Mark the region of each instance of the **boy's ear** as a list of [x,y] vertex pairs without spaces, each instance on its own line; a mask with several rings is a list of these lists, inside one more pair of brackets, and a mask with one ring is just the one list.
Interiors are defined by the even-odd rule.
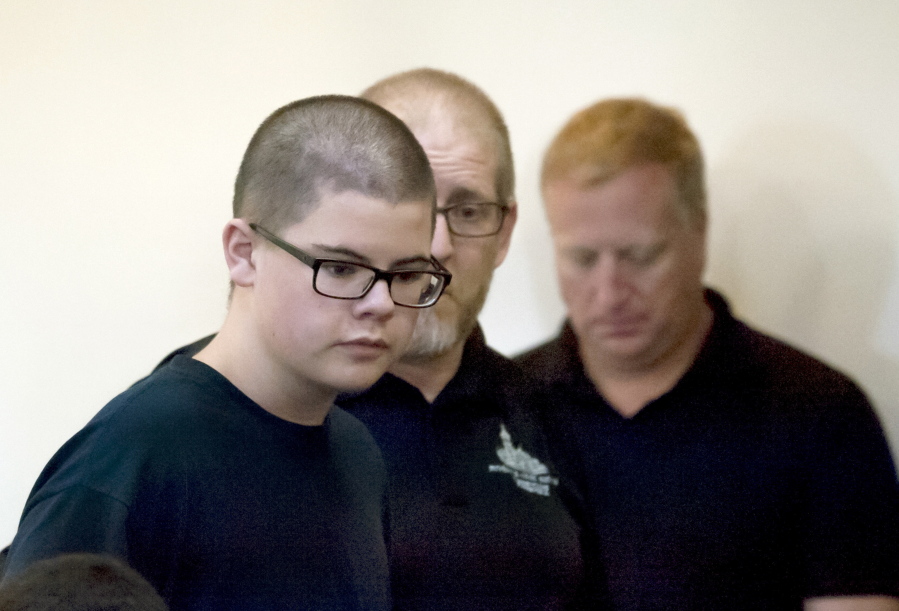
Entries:
[[235,285],[244,287],[253,285],[255,279],[254,248],[254,232],[246,221],[242,219],[232,219],[226,225],[223,231],[222,238],[225,257],[229,270],[231,280]]

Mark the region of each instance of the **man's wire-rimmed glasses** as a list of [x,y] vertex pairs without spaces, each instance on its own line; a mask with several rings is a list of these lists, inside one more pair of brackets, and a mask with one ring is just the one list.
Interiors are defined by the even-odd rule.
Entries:
[[460,203],[437,209],[437,213],[443,215],[446,220],[448,228],[451,234],[462,237],[486,237],[498,234],[502,228],[504,220],[509,211],[509,207],[503,204],[494,202],[478,202],[476,203]]
[[450,282],[453,275],[432,256],[431,264],[438,269],[401,269],[386,271],[366,264],[337,259],[315,257],[282,239],[258,224],[250,223],[251,228],[267,240],[313,269],[313,288],[318,294],[337,299],[362,299],[380,279],[384,279],[387,283],[391,298],[395,304],[406,307],[425,308],[434,305]]

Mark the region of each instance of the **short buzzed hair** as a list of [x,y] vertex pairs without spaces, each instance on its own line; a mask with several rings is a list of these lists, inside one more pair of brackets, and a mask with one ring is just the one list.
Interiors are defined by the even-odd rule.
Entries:
[[678,187],[680,211],[685,220],[693,224],[704,224],[706,216],[706,199],[703,158],[698,141],[681,114],[676,110],[656,105],[642,99],[621,98],[603,100],[575,114],[552,141],[544,157],[540,186],[545,190],[548,184],[560,180],[573,180],[583,187],[596,186],[611,179],[630,168],[649,163],[661,163],[670,167]]
[[80,553],[62,555],[36,562],[14,577],[5,580],[0,588],[0,611],[167,611],[167,605],[150,583],[134,570],[118,559],[104,555]]
[[514,199],[515,181],[513,159],[508,129],[502,115],[496,106],[480,88],[460,76],[447,72],[429,68],[419,68],[390,76],[374,84],[361,93],[361,97],[386,107],[405,121],[413,131],[426,125],[432,110],[436,106],[441,112],[455,114],[469,129],[481,133],[494,144],[497,160],[496,193],[501,203],[507,203]]
[[419,200],[436,201],[436,193],[433,176],[425,153],[407,126],[393,115],[376,104],[350,96],[328,95],[299,100],[277,110],[260,125],[247,148],[235,182],[233,212],[235,218],[244,218],[263,225],[273,231],[303,220],[319,203],[323,191],[343,192],[349,190],[394,203]]

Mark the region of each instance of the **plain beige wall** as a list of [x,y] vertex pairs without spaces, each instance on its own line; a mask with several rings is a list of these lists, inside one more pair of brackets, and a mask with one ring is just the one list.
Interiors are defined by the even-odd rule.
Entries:
[[508,354],[532,346],[555,332],[563,315],[552,274],[551,252],[537,190],[537,168],[546,141],[572,112],[600,97],[639,94],[683,109],[707,152],[711,195],[710,282],[725,291],[737,312],[756,325],[800,345],[852,374],[870,392],[896,446],[899,441],[899,182],[899,4],[893,0],[624,1],[604,0],[252,1],[0,0],[0,365],[0,546],[12,537],[29,488],[52,453],[114,395],[143,375],[169,350],[215,330],[223,318],[227,280],[219,244],[219,232],[229,216],[231,184],[244,148],[258,123],[275,108],[297,98],[324,93],[354,93],[391,72],[426,65],[458,72],[484,87],[505,113],[512,133],[519,177],[520,219],[509,259],[499,272],[482,319],[489,341]]

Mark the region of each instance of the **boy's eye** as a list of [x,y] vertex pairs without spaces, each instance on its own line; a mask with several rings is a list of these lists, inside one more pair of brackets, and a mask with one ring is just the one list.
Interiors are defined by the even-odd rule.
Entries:
[[409,271],[401,271],[394,274],[394,282],[398,282],[408,284],[416,283],[422,280],[423,275],[427,272],[411,270]]
[[335,278],[349,278],[358,273],[362,268],[351,263],[335,262],[327,262],[321,266],[320,270]]

